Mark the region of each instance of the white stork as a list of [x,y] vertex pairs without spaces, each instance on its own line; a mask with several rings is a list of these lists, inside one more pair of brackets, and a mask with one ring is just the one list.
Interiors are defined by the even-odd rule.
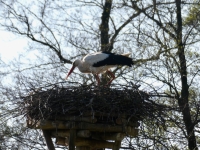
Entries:
[[75,68],[76,67],[78,67],[79,71],[83,73],[93,73],[98,83],[98,85],[100,84],[100,80],[98,74],[106,72],[112,77],[110,81],[108,83],[109,86],[111,83],[115,78],[114,74],[108,70],[110,69],[110,68],[118,66],[122,66],[126,65],[130,67],[134,64],[133,63],[132,59],[128,57],[131,54],[129,53],[128,53],[120,55],[108,52],[97,52],[95,53],[86,55],[82,60],[80,60],[78,59],[73,62],[72,67],[67,75],[66,79],[68,78]]

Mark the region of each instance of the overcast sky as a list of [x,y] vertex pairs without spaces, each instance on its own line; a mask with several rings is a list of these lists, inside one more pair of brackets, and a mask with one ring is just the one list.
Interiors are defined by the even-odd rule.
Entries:
[[9,32],[0,30],[0,56],[3,61],[7,62],[7,61],[18,57],[18,54],[23,52],[24,50],[25,52],[25,48],[27,45],[27,40],[24,38],[18,37],[20,36],[15,36],[15,35]]

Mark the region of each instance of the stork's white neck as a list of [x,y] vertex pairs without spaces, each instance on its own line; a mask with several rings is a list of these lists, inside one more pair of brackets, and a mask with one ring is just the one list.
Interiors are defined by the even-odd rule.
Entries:
[[73,65],[76,67],[80,66],[82,64],[82,60],[77,59],[77,60],[74,61]]
[[89,68],[89,66],[81,60],[77,59],[76,61],[75,59],[74,65],[78,68],[80,72],[85,73],[90,73]]

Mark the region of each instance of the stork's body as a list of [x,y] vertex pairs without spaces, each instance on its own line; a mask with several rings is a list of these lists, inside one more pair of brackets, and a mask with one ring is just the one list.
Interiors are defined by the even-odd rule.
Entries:
[[115,78],[114,74],[108,70],[113,67],[115,67],[121,65],[126,65],[131,67],[133,64],[133,63],[132,59],[128,57],[130,54],[130,53],[119,55],[113,53],[107,52],[98,52],[96,53],[86,55],[82,60],[80,60],[78,59],[73,62],[73,65],[68,74],[66,78],[66,80],[71,73],[72,73],[76,66],[77,68],[78,66],[79,71],[83,73],[90,73],[94,74],[97,80],[98,84],[100,83],[100,78],[99,80],[98,74],[106,72],[110,74],[112,78],[109,82],[108,84],[110,84]]

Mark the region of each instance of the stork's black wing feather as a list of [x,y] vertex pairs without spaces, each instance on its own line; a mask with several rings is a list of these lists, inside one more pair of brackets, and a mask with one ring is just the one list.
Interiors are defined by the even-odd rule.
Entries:
[[99,67],[109,65],[126,65],[131,67],[133,64],[133,63],[132,59],[126,56],[116,54],[108,52],[102,52],[107,54],[110,56],[108,57],[107,58],[103,60],[93,64],[93,67]]

